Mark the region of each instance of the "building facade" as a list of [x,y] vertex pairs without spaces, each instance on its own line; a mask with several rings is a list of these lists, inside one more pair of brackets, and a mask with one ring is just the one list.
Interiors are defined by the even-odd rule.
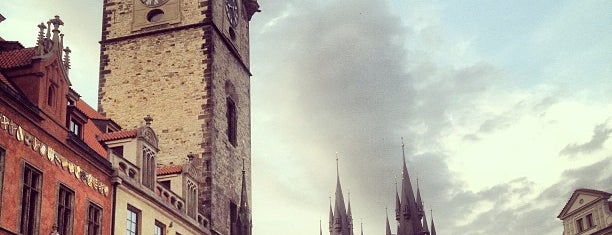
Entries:
[[210,234],[209,223],[203,215],[197,212],[198,202],[197,198],[198,190],[197,178],[192,163],[193,156],[189,157],[190,160],[182,165],[176,165],[165,167],[158,167],[156,163],[158,150],[158,137],[150,126],[152,119],[149,117],[145,117],[146,124],[138,128],[102,134],[98,138],[108,150],[109,159],[115,169],[112,180],[114,192],[113,197],[114,218],[113,227],[115,234],[153,234],[157,235],[172,234]]
[[191,153],[196,154],[194,161],[197,176],[200,180],[198,199],[201,203],[197,210],[207,218],[214,234],[236,234],[241,194],[241,167],[243,158],[246,166],[246,188],[248,196],[251,189],[250,170],[251,157],[250,120],[249,20],[259,8],[257,0],[163,0],[159,1],[135,0],[108,0],[104,2],[100,63],[99,111],[126,128],[135,128],[142,125],[142,117],[149,115],[156,120],[152,125],[159,138],[158,164],[167,166],[184,164],[190,160],[186,157]]
[[[25,48],[19,42],[0,40],[0,234],[24,234],[43,235],[55,233],[64,234],[110,234],[111,228],[112,208],[111,165],[107,158],[106,151],[94,137],[103,131],[119,128],[112,121],[103,117],[80,99],[78,94],[70,88],[71,84],[68,75],[70,65],[69,48],[63,46],[63,36],[60,32],[60,27],[64,22],[57,16],[45,23],[40,23],[37,43],[35,47]],[[33,39],[36,31],[33,26]]]
[[590,189],[576,189],[558,216],[559,219],[563,221],[564,230],[563,235],[574,235],[578,234],[583,235],[605,235],[612,234],[612,201],[610,201],[611,193]]

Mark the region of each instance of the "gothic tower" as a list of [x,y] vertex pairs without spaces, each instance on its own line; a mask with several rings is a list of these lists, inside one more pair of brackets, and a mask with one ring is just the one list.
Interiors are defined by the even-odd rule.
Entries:
[[424,231],[422,222],[421,221],[423,215],[422,210],[422,206],[420,196],[420,190],[417,197],[418,203],[416,201],[409,174],[407,169],[404,150],[404,144],[402,139],[402,155],[403,159],[402,178],[402,183],[401,196],[396,191],[396,218],[398,222],[398,228],[397,235],[422,235]]
[[353,235],[353,230],[352,223],[353,225],[352,217],[352,213],[350,207],[350,199],[349,197],[348,209],[346,209],[342,190],[340,180],[339,173],[338,158],[336,158],[337,168],[337,180],[335,196],[334,210],[332,212],[331,200],[330,204],[329,227],[330,235]]
[[104,0],[100,63],[99,111],[125,128],[133,128],[141,125],[141,117],[151,115],[156,121],[152,126],[159,135],[160,152],[156,161],[164,165],[180,165],[187,161],[186,156],[190,153],[198,154],[198,172],[201,176],[199,190],[199,212],[208,217],[213,234],[235,235],[239,216],[241,189],[241,162],[244,158],[247,169],[245,181],[250,201],[250,150],[250,97],[249,22],[254,13],[259,11],[257,0]]

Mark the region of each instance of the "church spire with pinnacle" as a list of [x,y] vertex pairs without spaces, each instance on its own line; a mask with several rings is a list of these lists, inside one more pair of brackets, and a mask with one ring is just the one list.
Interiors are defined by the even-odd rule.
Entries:
[[417,200],[416,198],[417,213],[420,219],[421,218],[424,216],[424,207],[421,196],[420,192],[419,181],[418,176],[417,179]]
[[436,231],[433,217],[433,212],[434,211],[430,210],[431,216],[431,231],[430,235],[436,235]]
[[238,232],[239,235],[252,235],[252,222],[250,210],[248,203],[248,199],[246,183],[246,173],[244,159],[243,157],[242,176],[242,185],[241,194],[240,205],[238,213],[238,217],[237,226],[239,231]]
[[388,215],[387,208],[385,208],[386,218],[386,231],[385,235],[392,235],[391,233],[391,229],[390,227]]
[[[330,230],[330,235],[353,235],[352,227],[349,214],[346,213],[351,211],[346,209],[340,181],[339,172],[339,159],[337,153],[336,156],[337,178],[337,183],[336,187],[334,208],[333,215],[333,222],[332,227]],[[350,209],[350,203],[349,206]]]
[[402,187],[400,200],[401,206],[401,210],[399,222],[399,227],[397,235],[415,235],[419,234],[422,230],[422,224],[418,215],[417,204],[415,200],[414,192],[411,183],[410,177],[407,168],[404,145],[403,138],[402,139],[402,155],[403,159],[402,178]]
[[427,219],[425,213],[423,213],[423,217],[422,220],[423,220],[422,224],[423,230],[422,234],[425,235],[430,235],[429,229],[428,226],[429,228],[427,221]]

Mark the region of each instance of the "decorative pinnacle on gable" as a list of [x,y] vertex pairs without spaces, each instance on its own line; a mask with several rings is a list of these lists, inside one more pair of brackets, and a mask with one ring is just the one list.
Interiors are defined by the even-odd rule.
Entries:
[[[71,51],[68,47],[64,48],[63,45],[63,40],[64,34],[61,34],[59,28],[65,24],[58,15],[51,19],[47,21],[47,25],[41,22],[37,27],[40,29],[37,36],[36,47],[37,52],[36,57],[46,57],[53,53],[57,53],[62,60],[62,65],[67,73],[70,68],[70,55]],[[44,33],[46,28],[46,34]]]

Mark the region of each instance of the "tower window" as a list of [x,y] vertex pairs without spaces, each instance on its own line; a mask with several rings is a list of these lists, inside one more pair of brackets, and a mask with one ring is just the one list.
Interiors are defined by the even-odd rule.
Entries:
[[232,235],[237,234],[238,229],[237,226],[237,219],[238,215],[237,206],[235,203],[231,202],[230,203],[230,234]]
[[27,164],[26,164],[23,170],[21,204],[21,219],[20,234],[38,234],[37,231],[39,215],[39,208],[40,201],[41,187],[42,173],[34,168]]
[[227,123],[227,133],[228,139],[233,146],[237,146],[237,121],[236,106],[234,102],[231,98],[227,98],[227,109],[226,113]]
[[158,9],[156,9],[149,11],[147,14],[147,20],[150,22],[157,22],[161,21],[164,15],[164,13],[162,10]]
[[143,147],[142,152],[142,165],[143,163],[142,170],[142,184],[147,187],[151,189],[155,188],[154,187],[155,179],[156,164],[155,161],[155,154],[152,150],[147,147]]

